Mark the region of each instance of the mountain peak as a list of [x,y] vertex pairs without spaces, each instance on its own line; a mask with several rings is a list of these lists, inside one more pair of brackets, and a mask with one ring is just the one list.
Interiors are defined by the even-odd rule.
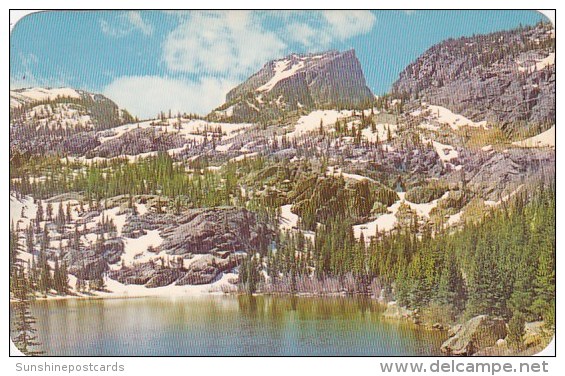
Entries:
[[226,103],[213,112],[210,116],[235,121],[256,121],[274,119],[286,112],[302,109],[358,107],[373,100],[373,95],[367,86],[361,67],[353,49],[342,52],[331,50],[325,52],[300,54],[294,53],[280,59],[273,60],[265,64],[263,68],[228,93],[226,97]]

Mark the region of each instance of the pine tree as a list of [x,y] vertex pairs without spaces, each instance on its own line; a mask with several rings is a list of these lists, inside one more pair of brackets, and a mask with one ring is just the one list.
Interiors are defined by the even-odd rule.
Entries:
[[36,330],[34,326],[35,320],[30,311],[30,301],[33,297],[28,281],[25,276],[22,262],[17,256],[19,249],[19,242],[16,235],[15,237],[11,232],[10,237],[10,256],[16,255],[11,257],[10,268],[10,293],[11,297],[10,302],[10,325],[11,337],[16,347],[25,354],[31,356],[40,355],[44,352],[33,349],[40,345],[37,341],[37,337],[35,336]]
[[524,315],[520,312],[515,312],[510,320],[508,324],[508,330],[507,339],[508,345],[514,349],[519,350],[523,349],[523,339],[525,331],[525,320]]

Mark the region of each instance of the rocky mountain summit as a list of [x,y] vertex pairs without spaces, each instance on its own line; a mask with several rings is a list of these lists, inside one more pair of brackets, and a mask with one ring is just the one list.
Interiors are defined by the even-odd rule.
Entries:
[[424,102],[445,107],[474,121],[484,121],[501,127],[508,132],[517,131],[525,135],[534,135],[548,128],[553,124],[555,116],[555,36],[553,27],[548,24],[540,24],[535,27],[531,27],[455,39],[450,39],[431,47],[415,61],[407,66],[393,86],[393,95],[413,102]]
[[268,62],[264,67],[241,84],[230,91],[226,96],[226,103],[211,113],[209,117],[237,122],[248,121],[252,122],[276,118],[287,112],[296,111],[301,109],[358,107],[371,102],[375,98],[366,84],[360,63],[355,54],[354,49],[343,52],[333,51],[317,54],[293,54],[281,59]]

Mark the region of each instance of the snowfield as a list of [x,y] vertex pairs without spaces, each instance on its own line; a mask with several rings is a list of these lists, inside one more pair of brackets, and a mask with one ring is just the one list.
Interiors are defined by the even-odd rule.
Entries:
[[373,221],[353,226],[355,238],[359,238],[362,233],[366,242],[369,242],[371,237],[376,236],[377,230],[380,232],[388,232],[394,229],[397,222],[396,214],[401,204],[406,204],[420,217],[429,218],[432,210],[437,207],[439,200],[446,198],[450,192],[447,192],[440,198],[427,203],[417,204],[418,203],[413,203],[405,199],[405,192],[398,192],[399,199],[395,203],[388,207],[388,213],[380,215],[378,218]]
[[292,76],[305,66],[303,60],[289,67],[291,60],[282,60],[275,62],[274,68],[275,74],[268,82],[256,89],[258,91],[268,92],[280,81],[287,78]]
[[323,125],[326,129],[329,125],[333,125],[339,119],[343,119],[352,115],[352,111],[348,110],[336,111],[338,110],[316,110],[305,116],[301,116],[294,127],[294,131],[287,134],[288,138],[296,137],[308,132],[318,130],[320,126],[320,122],[321,120]]
[[148,252],[148,248],[151,247],[155,248],[162,244],[163,239],[160,235],[158,230],[149,230],[146,235],[144,235],[136,239],[124,238],[123,239],[125,247],[122,257],[122,261],[128,266],[137,263],[147,262],[156,257],[155,253]]
[[518,70],[521,72],[533,73],[533,72],[542,70],[547,67],[555,64],[555,53],[550,53],[548,56],[542,59],[536,61],[535,64],[525,67],[521,65],[524,63],[517,62],[518,66]]
[[475,122],[467,118],[462,115],[454,113],[445,107],[433,105],[429,105],[427,108],[431,113],[431,117],[441,123],[449,125],[453,130],[457,130],[461,127],[465,126],[476,127],[481,127],[486,128],[487,124],[486,121]]
[[23,104],[37,101],[50,100],[56,99],[58,97],[62,97],[81,98],[81,95],[76,90],[69,88],[58,88],[48,89],[35,87],[37,88],[30,88],[16,91],[11,89],[10,94],[10,107],[15,108],[19,107]]
[[458,153],[454,148],[453,146],[444,144],[434,141],[433,140],[433,145],[439,157],[444,164],[445,166],[446,162],[451,162],[453,159],[458,158]]
[[344,173],[342,172],[341,168],[338,168],[334,166],[329,166],[326,173],[332,176],[336,177],[343,176],[344,179],[350,179],[359,181],[366,180],[375,183],[377,182],[374,179],[364,176],[356,174]]
[[395,226],[397,221],[396,214],[403,200],[402,198],[397,201],[388,208],[388,213],[380,215],[376,220],[354,226],[353,227],[355,237],[359,238],[362,233],[367,243],[371,239],[369,238],[377,236],[377,232],[387,232],[393,230]]
[[251,158],[256,156],[259,154],[256,152],[252,152],[254,153],[243,154],[236,157],[230,159],[229,161],[231,162],[235,162],[242,161],[247,158]]
[[555,138],[556,132],[554,124],[551,128],[535,136],[521,141],[513,142],[513,145],[530,148],[535,147],[555,147]]
[[299,216],[291,212],[292,204],[281,206],[281,215],[279,228],[284,231],[285,230],[292,230],[296,228],[298,224]]
[[370,127],[362,130],[362,134],[368,141],[373,142],[377,142],[377,137],[379,141],[387,141],[388,135],[387,129],[390,130],[391,138],[397,137],[396,131],[398,128],[398,126],[394,124],[382,124],[380,123],[375,125],[376,129],[376,133],[373,133]]

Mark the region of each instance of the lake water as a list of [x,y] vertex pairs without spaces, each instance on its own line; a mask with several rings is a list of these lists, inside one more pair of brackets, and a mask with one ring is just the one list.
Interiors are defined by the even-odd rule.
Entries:
[[445,333],[423,330],[411,324],[382,319],[383,306],[366,298],[335,297],[330,298],[250,296],[206,296],[189,298],[159,298],[41,301],[33,302],[32,311],[37,319],[38,336],[46,355],[91,356],[176,356],[185,355],[208,356],[296,355],[439,355],[440,344],[446,337]]

